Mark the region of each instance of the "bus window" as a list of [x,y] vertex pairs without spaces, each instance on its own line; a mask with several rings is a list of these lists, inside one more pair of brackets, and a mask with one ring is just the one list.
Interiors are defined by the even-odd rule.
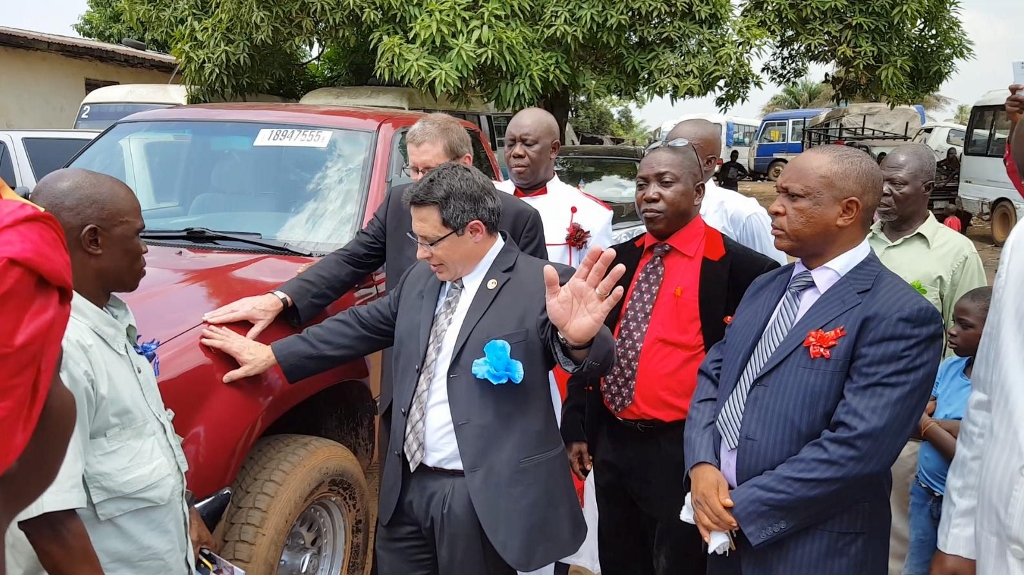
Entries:
[[1000,107],[990,107],[980,108],[976,107],[969,124],[966,138],[965,155],[974,156],[1002,157],[1005,151],[1006,141],[1008,136],[1010,123],[1004,108]]
[[780,143],[785,142],[786,136],[788,129],[788,123],[785,119],[781,121],[777,121],[765,122],[762,129],[759,143]]
[[791,126],[789,142],[797,143],[802,142],[806,119],[791,119]]

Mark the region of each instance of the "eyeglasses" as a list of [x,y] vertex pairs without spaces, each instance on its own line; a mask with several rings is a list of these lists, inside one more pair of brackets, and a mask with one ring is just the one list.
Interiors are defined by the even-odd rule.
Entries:
[[650,152],[658,148],[663,147],[680,148],[688,146],[693,150],[695,157],[698,161],[698,165],[703,176],[703,163],[697,151],[696,146],[686,139],[681,137],[666,141],[659,140],[653,143],[645,149],[645,155]]
[[[426,168],[415,168],[407,164],[402,169],[402,174],[409,178],[413,178],[417,176],[424,177],[431,171],[437,168],[437,166]],[[458,158],[453,158],[445,162],[453,162],[458,160]]]
[[457,234],[460,230],[453,230],[435,241],[429,242],[424,242],[419,239],[417,235],[410,231],[406,235],[414,242],[425,249],[430,253],[434,253],[434,247],[452,235]]

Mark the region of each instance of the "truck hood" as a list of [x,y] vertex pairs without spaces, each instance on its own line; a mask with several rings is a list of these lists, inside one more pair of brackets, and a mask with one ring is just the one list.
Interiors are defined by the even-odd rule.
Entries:
[[154,339],[165,342],[201,324],[203,314],[240,298],[268,292],[294,276],[301,265],[313,260],[309,258],[280,255],[198,250],[186,247],[170,247],[150,245],[147,257],[147,273],[137,290],[128,294],[119,294],[128,304],[134,313],[140,334],[146,340]]

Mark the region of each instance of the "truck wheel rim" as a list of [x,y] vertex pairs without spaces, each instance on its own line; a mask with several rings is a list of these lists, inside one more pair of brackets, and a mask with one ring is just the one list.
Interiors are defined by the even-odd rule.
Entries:
[[313,501],[299,516],[291,528],[280,559],[278,571],[278,575],[324,575],[342,573],[346,544],[347,524],[344,510],[338,505],[336,497],[327,497]]

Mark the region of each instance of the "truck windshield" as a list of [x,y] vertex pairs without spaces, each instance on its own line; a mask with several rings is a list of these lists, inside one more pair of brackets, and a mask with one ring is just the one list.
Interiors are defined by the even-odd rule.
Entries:
[[348,243],[360,226],[369,179],[373,132],[291,125],[239,122],[150,121],[119,124],[94,141],[71,165],[110,175],[126,183],[138,196],[148,231],[178,230],[193,228],[254,234],[281,244],[324,254]]

